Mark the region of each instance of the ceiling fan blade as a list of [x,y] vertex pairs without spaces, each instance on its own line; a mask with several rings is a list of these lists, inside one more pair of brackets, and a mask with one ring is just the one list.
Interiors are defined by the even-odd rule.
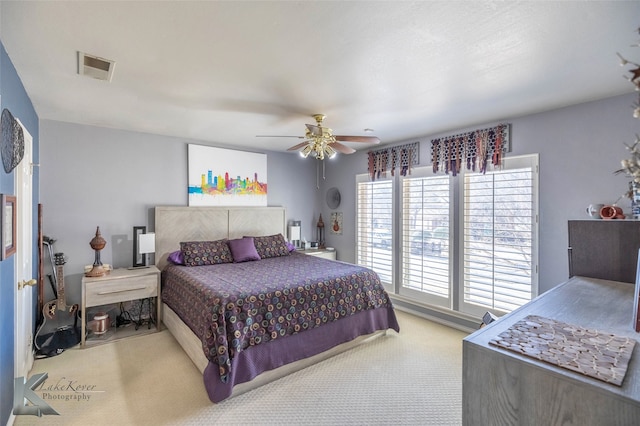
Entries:
[[287,149],[287,151],[294,151],[299,149],[307,145],[309,142],[306,141],[299,144],[293,146]]
[[311,132],[312,135],[317,136],[321,136],[322,134],[322,128],[318,126],[309,124],[306,124],[307,129]]
[[357,151],[338,142],[334,142],[329,145],[337,151],[344,154],[351,154]]
[[334,135],[335,139],[339,141],[350,142],[360,142],[365,143],[378,144],[380,143],[380,139],[374,136],[340,136]]
[[286,135],[288,136],[278,135],[256,135],[256,137],[261,137],[280,138],[293,138],[304,139],[304,137],[302,136],[294,136]]

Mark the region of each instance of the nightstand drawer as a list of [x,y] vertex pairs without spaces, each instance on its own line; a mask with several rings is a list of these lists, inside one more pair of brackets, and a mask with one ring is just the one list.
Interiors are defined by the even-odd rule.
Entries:
[[[161,309],[162,304],[160,290],[160,272],[154,265],[144,268],[120,268],[112,270],[109,274],[102,277],[82,277],[82,297],[81,316],[82,320],[81,339],[81,348],[90,345],[107,343],[134,335],[144,334],[152,331],[151,324],[155,324],[154,331],[160,331],[162,314]],[[99,335],[87,326],[91,319],[87,315],[87,308],[95,306],[105,306],[136,300],[140,301],[140,313],[146,300],[149,306],[149,315],[143,320],[139,314],[137,319],[130,318],[136,327],[119,326],[117,320],[106,333]],[[142,323],[148,323],[148,327],[139,328]],[[155,314],[151,308],[151,304],[155,304]],[[151,298],[155,298],[155,302],[151,302]]]
[[86,286],[85,303],[87,307],[117,303],[124,300],[131,300],[148,298],[157,296],[157,290],[158,286],[156,274],[143,276],[135,277],[131,277],[121,280],[110,280],[106,277],[104,282],[99,281],[95,281]]

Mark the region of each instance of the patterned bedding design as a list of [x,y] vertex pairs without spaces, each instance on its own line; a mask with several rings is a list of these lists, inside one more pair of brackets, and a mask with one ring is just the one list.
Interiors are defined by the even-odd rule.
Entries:
[[246,348],[301,332],[367,310],[383,307],[391,307],[391,302],[376,273],[369,269],[355,265],[333,261],[293,252],[290,256],[275,257],[258,261],[190,267],[169,265],[162,272],[162,301],[173,309],[201,340],[206,357],[219,366],[221,381],[226,384],[229,376],[232,358]]

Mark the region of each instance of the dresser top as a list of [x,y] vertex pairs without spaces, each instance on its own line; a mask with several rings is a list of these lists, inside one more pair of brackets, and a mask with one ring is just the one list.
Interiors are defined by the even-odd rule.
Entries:
[[634,288],[633,284],[576,276],[550,290],[532,301],[468,336],[464,340],[464,345],[476,345],[545,369],[570,379],[588,383],[605,391],[618,394],[640,403],[640,343],[636,345],[630,360],[626,376],[621,387],[605,383],[529,357],[491,345],[489,341],[508,329],[514,324],[528,315],[536,315],[587,328],[640,340],[640,333],[635,332],[633,326],[633,306]]

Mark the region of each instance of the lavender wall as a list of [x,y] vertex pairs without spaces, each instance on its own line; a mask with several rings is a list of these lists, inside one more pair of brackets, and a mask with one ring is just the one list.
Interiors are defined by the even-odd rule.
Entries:
[[[63,252],[68,258],[65,268],[65,285],[67,302],[80,303],[83,266],[93,263],[94,255],[89,243],[98,225],[108,245],[101,252],[101,260],[117,267],[129,267],[132,262],[132,227],[140,225],[154,230],[154,205],[187,205],[187,145],[198,141],[46,120],[41,121],[41,179],[44,234],[57,240],[54,247],[57,252]],[[304,235],[310,240],[316,230],[312,227],[318,210],[315,174],[315,165],[292,153],[267,152],[268,204],[272,206],[285,206],[288,219],[302,220]],[[45,294],[50,294],[50,289],[45,287]]]
[[[98,224],[109,244],[102,254],[103,262],[126,267],[131,262],[132,229],[133,225],[146,225],[153,230],[153,205],[187,205],[187,144],[199,142],[160,136],[43,120],[41,124],[41,183],[45,233],[57,239],[56,249],[68,255],[67,274],[68,298],[79,302],[81,270],[84,265],[92,262],[93,255],[88,243]],[[625,95],[523,117],[505,118],[512,126],[512,155],[538,153],[540,157],[540,214],[539,285],[541,293],[562,282],[568,277],[567,250],[567,220],[586,218],[585,208],[590,202],[612,203],[626,190],[627,178],[613,174],[627,154],[623,143],[630,143],[640,131],[640,120],[633,119],[631,114],[636,95]],[[339,260],[355,262],[355,175],[366,172],[366,151],[326,161],[326,180],[320,179],[320,190],[316,189],[315,161],[304,160],[293,154],[268,152],[269,205],[285,205],[289,219],[302,219],[305,238],[314,239],[317,213],[321,212],[327,224],[331,211],[325,203],[326,190],[334,186],[340,189],[343,201],[337,210],[343,212],[343,235],[326,234],[327,245],[337,247]],[[435,137],[489,126],[497,123],[482,123],[477,126],[417,138],[397,143],[420,141],[420,164],[429,166],[429,140]],[[630,206],[627,199],[619,202],[627,212]]]
[[[523,117],[506,117],[501,122],[512,123],[512,152],[508,155],[539,154],[540,176],[540,201],[539,294],[566,280],[568,276],[567,248],[568,244],[567,221],[571,219],[587,219],[585,207],[592,203],[614,203],[619,196],[626,191],[628,179],[621,175],[613,175],[614,171],[620,168],[620,161],[628,155],[624,143],[632,143],[640,130],[640,120],[632,118],[632,106],[638,98],[635,94],[614,97]],[[342,203],[337,210],[343,212],[343,235],[333,235],[327,232],[327,244],[337,248],[339,259],[350,262],[355,262],[355,175],[367,172],[367,157],[365,151],[327,162],[327,180],[321,183],[321,204],[323,217],[329,217],[331,212],[322,199],[328,188],[338,187],[342,194]],[[429,140],[434,138],[490,126],[498,123],[480,123],[473,127],[452,129],[441,134],[428,135],[397,143],[420,142],[420,165],[431,165]],[[618,203],[627,213],[630,209],[629,200],[625,199]]]

